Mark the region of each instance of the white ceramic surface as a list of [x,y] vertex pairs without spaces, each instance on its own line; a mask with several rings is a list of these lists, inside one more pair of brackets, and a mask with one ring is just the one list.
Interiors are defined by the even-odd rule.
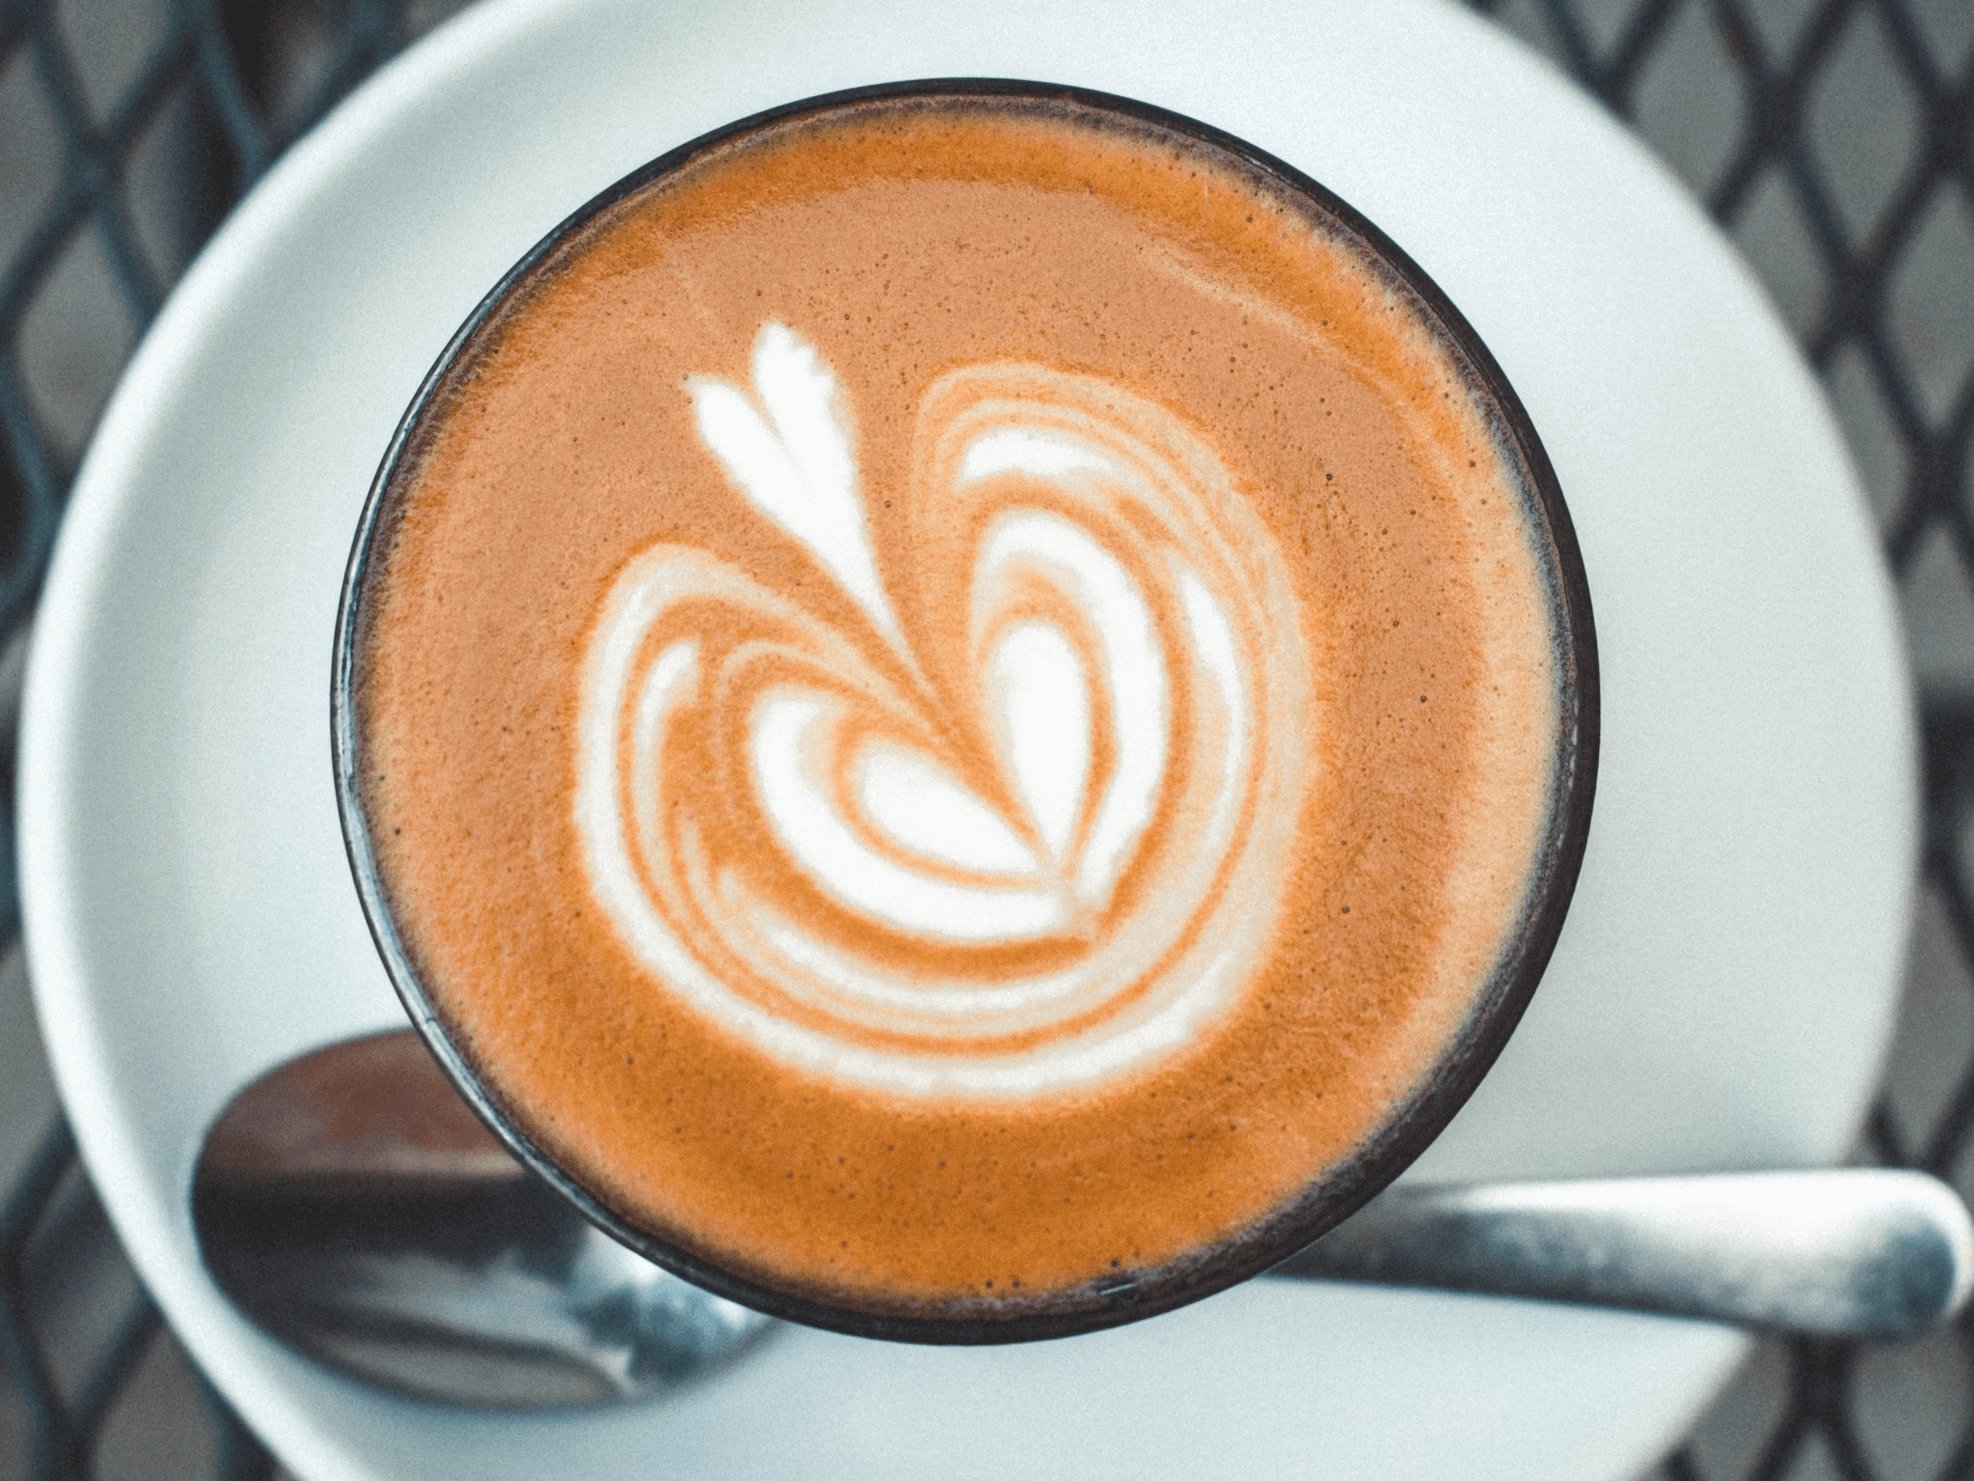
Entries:
[[1260,0],[1236,11],[1120,0],[1009,0],[986,12],[953,0],[757,0],[664,8],[631,0],[493,0],[393,64],[281,163],[190,272],[130,368],[85,467],[42,604],[27,693],[20,797],[27,938],[46,1037],[85,1156],[131,1253],[181,1335],[238,1408],[305,1477],[911,1476],[1623,1478],[1673,1442],[1744,1348],[1737,1334],[1695,1324],[1454,1297],[1257,1283],[1144,1325],[1070,1341],[999,1351],[925,1351],[792,1331],[726,1377],[649,1407],[535,1419],[445,1412],[382,1396],[323,1373],[258,1336],[217,1294],[196,1258],[186,1190],[203,1129],[232,1092],[275,1062],[338,1037],[403,1021],[362,924],[336,832],[327,735],[329,633],[350,534],[375,463],[421,374],[486,287],[556,220],[635,165],[721,122],[782,101],[881,79],[963,74],[1050,78],[1132,95],[1221,125],[1307,170],[1370,215],[1431,272],[1494,348],[1545,438],[1576,518],[1594,595],[1604,673],[1604,764],[1588,861],[1551,973],[1494,1076],[1414,1172],[1423,1176],[1583,1174],[1821,1163],[1844,1152],[1867,1100],[1894,1004],[1915,847],[1913,740],[1893,607],[1854,479],[1813,385],[1746,271],[1659,167],[1540,63],[1479,21],[1427,1]]

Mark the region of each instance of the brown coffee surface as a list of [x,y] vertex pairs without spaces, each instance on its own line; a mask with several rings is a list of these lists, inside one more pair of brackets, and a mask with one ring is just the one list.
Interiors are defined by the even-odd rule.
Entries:
[[[1547,811],[1559,713],[1553,618],[1519,485],[1456,366],[1394,283],[1310,205],[1183,137],[1064,104],[981,99],[867,105],[742,136],[600,213],[485,324],[440,389],[397,471],[363,596],[356,688],[364,812],[396,924],[430,1000],[499,1103],[553,1160],[636,1227],[764,1286],[841,1306],[909,1312],[1011,1308],[1199,1255],[1292,1204],[1384,1125],[1460,1027],[1518,918]],[[1071,521],[1135,580],[1165,652],[1180,652],[1189,597],[1175,549],[1222,602],[1259,716],[1228,811],[1238,835],[1203,865],[1195,857],[1222,757],[1238,750],[1200,662],[1169,660],[1161,799],[1085,909],[989,940],[952,940],[861,915],[839,886],[777,850],[759,717],[782,695],[790,728],[841,702],[839,761],[876,736],[933,757],[1005,817],[1024,810],[971,691],[1007,632],[1056,624],[1085,666],[1106,649],[1056,583],[1016,578],[986,637],[967,613],[994,520],[1011,507]],[[688,955],[734,993],[731,1013],[667,978],[599,890],[578,813],[585,693],[626,574],[655,559],[661,581],[706,580],[625,651],[636,675],[683,653],[698,697],[649,768],[656,804],[633,872]],[[695,415],[715,382],[768,406],[756,374],[763,335],[783,334],[833,376],[854,449],[869,544],[898,636],[801,539],[747,498]],[[948,454],[975,415],[1042,404],[1166,469],[1201,470],[1193,493],[1094,508],[1086,478],[965,477]],[[768,909],[805,942],[956,993],[1111,960],[1147,964],[1056,1011],[959,1018],[797,991],[799,973],[736,923]],[[1185,1036],[1042,1085],[965,1076],[1150,1012],[1222,958],[1235,966]],[[1115,696],[1092,684],[1086,795],[1123,776]],[[1084,802],[1062,856],[1093,849],[1095,804]],[[933,1067],[911,1085],[884,1080],[884,1056]],[[749,1014],[798,1029],[797,1049],[753,1033]],[[858,776],[846,761],[815,784],[839,802]],[[630,699],[608,743],[636,750]],[[631,817],[643,784],[627,773],[614,794]],[[950,884],[972,878],[934,859],[913,866]],[[880,1067],[834,1071],[836,1043]]]

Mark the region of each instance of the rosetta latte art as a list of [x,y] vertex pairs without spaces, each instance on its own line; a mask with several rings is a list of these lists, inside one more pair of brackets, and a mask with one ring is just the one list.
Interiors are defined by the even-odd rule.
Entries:
[[[686,383],[700,434],[736,494],[736,520],[761,520],[800,551],[759,571],[690,545],[659,542],[627,562],[609,589],[583,662],[575,819],[593,893],[629,950],[659,984],[782,1064],[851,1085],[908,1096],[1011,1099],[1086,1088],[1155,1063],[1200,1038],[1248,984],[1273,935],[1311,765],[1309,662],[1282,559],[1216,455],[1174,414],[1112,383],[1026,363],[952,370],[929,387],[918,412],[906,487],[869,494],[861,488],[851,416],[836,377],[815,349],[773,321],[756,338],[750,388],[703,376]],[[821,616],[810,593],[824,579],[846,596]]]

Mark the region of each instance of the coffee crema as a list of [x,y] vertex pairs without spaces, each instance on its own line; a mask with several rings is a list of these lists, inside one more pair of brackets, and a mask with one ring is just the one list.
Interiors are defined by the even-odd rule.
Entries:
[[702,143],[609,197],[517,271],[436,372],[379,481],[350,630],[352,783],[399,985],[432,1008],[476,1088],[531,1148],[656,1252],[739,1293],[905,1321],[1020,1320],[1166,1284],[1296,1220],[1429,1090],[1521,936],[1557,832],[1557,758],[1577,717],[1560,656],[1566,621],[1525,459],[1423,301],[1326,206],[1216,141],[1067,94],[958,88],[795,109]]

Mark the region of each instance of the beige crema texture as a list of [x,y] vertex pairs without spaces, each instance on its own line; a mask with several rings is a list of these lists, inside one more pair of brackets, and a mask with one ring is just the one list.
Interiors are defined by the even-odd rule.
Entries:
[[357,694],[364,805],[400,933],[448,1028],[526,1134],[625,1219],[748,1280],[838,1307],[910,1314],[1030,1310],[1096,1282],[1186,1262],[1290,1206],[1379,1128],[1460,1026],[1518,916],[1547,811],[1558,716],[1555,624],[1518,489],[1452,364],[1398,293],[1302,203],[1182,138],[1067,104],[985,100],[868,104],[743,135],[600,214],[485,324],[442,387],[397,472],[363,598]]

